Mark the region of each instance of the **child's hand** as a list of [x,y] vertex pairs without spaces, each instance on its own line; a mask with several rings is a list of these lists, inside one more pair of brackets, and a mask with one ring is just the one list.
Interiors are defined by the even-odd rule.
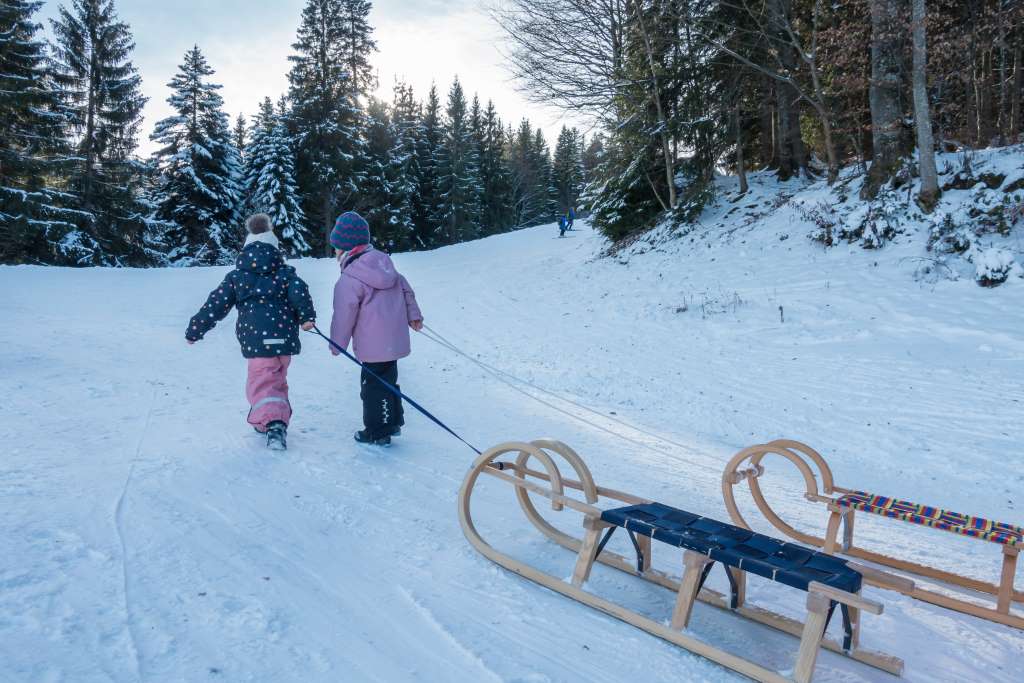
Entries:
[[189,345],[194,345],[195,341],[193,340],[186,340]]
[[424,323],[422,319],[418,320],[410,321],[409,325],[414,331],[418,332],[422,331]]
[[312,330],[315,325],[315,321],[308,321],[301,324],[301,329],[308,332],[308,331]]

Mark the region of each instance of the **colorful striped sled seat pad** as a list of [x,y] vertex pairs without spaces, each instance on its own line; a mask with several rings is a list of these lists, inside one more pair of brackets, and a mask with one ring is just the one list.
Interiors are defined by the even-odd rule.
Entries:
[[851,508],[963,535],[1005,545],[1024,546],[1024,528],[942,509],[864,492],[856,491],[839,497],[835,502],[839,507]]

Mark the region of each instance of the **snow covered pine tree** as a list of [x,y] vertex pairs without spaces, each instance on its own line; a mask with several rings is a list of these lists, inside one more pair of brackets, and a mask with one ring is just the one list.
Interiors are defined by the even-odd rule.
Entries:
[[370,7],[369,2],[357,0],[309,0],[304,8],[296,41],[292,46],[296,53],[289,57],[293,65],[289,74],[291,113],[289,124],[297,155],[296,177],[301,193],[302,208],[307,220],[305,238],[317,252],[331,254],[328,239],[340,207],[351,203],[361,187],[366,144],[360,133],[363,124],[359,96],[369,83],[370,72],[365,53],[375,49],[366,20]]
[[438,187],[440,194],[438,229],[445,243],[450,244],[480,237],[480,202],[482,191],[479,170],[479,162],[473,139],[464,91],[457,78],[449,91],[446,113],[446,134],[441,149],[438,168]]
[[46,43],[36,37],[40,27],[33,19],[43,2],[20,0],[5,0],[0,6],[0,263],[51,263],[72,264],[91,261],[98,245],[77,229],[74,212],[62,206],[63,194],[46,186],[48,178],[60,175],[66,158],[62,133],[63,118],[57,114],[59,102],[56,90],[48,76]]
[[246,213],[265,213],[270,216],[286,253],[296,256],[308,255],[312,251],[304,236],[303,226],[305,218],[301,208],[295,178],[295,165],[289,136],[282,114],[275,110],[269,97],[264,100],[251,131],[251,140],[246,149],[244,181]]
[[78,226],[101,247],[92,262],[106,264],[140,264],[147,261],[142,247],[146,208],[136,198],[144,170],[134,156],[143,107],[147,100],[141,93],[141,77],[130,59],[134,45],[129,26],[118,19],[113,0],[72,0],[69,7],[60,7],[58,19],[51,21],[55,42],[52,48],[54,80],[58,84],[66,139],[75,148],[65,169],[67,203],[76,210]]
[[234,146],[218,85],[206,80],[214,73],[197,45],[186,53],[184,62],[170,83],[173,93],[167,100],[177,113],[158,122],[151,138],[162,146],[154,155],[158,172],[154,197],[156,218],[169,223],[171,227],[163,237],[167,247],[169,262],[176,265],[229,264],[240,247],[243,229],[238,222],[241,170],[238,152]]

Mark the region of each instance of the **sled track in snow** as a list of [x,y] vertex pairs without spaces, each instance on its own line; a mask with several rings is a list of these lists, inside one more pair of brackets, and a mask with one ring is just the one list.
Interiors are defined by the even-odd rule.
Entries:
[[117,532],[121,553],[122,587],[126,628],[128,632],[134,658],[136,674],[139,681],[143,679],[142,664],[138,643],[133,625],[131,616],[129,592],[129,576],[127,562],[127,551],[123,523],[123,514],[124,504],[145,438],[148,432],[155,406],[158,389],[155,385],[153,391],[142,431],[139,437],[125,481],[115,507],[115,527]]

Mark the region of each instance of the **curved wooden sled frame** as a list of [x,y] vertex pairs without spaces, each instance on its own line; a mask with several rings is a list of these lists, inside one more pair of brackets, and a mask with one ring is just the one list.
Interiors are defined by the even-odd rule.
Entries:
[[[701,590],[695,599],[802,639],[792,679],[741,657],[731,654],[584,590],[583,586],[595,561],[680,593],[681,581],[650,567],[651,539],[642,535],[637,537],[645,561],[642,573],[623,556],[604,550],[594,559],[599,531],[607,525],[600,521],[602,510],[594,505],[603,498],[630,505],[652,502],[630,494],[596,485],[588,467],[576,452],[561,442],[546,439],[529,442],[509,442],[491,448],[476,459],[465,478],[459,492],[459,520],[466,538],[475,549],[491,561],[517,574],[753,679],[775,683],[791,682],[806,683],[811,680],[819,646],[897,676],[902,674],[904,663],[899,657],[864,650],[859,647],[859,618],[855,627],[853,648],[847,652],[837,640],[821,636],[826,624],[820,595],[812,590],[808,596],[808,624],[745,603],[745,573],[730,569],[739,586],[737,607],[731,610],[729,597],[707,588]],[[482,538],[475,527],[471,512],[472,495],[480,475],[489,475],[513,486],[517,500],[528,520],[545,536],[579,556],[571,583],[543,572],[495,549]],[[540,515],[530,493],[549,499],[555,512],[569,508],[584,515],[584,539],[578,539],[556,528]],[[876,614],[881,613],[881,605],[840,590],[830,597],[858,609]],[[576,480],[563,477],[551,454],[557,455],[569,464],[577,476]],[[565,495],[565,488],[582,492],[585,502]],[[531,457],[541,465],[541,471],[529,468]],[[499,460],[504,455],[515,455],[515,461]],[[529,481],[527,477],[544,482],[546,486]],[[685,626],[689,610],[680,619]]]
[[[855,510],[848,508],[840,508],[832,494],[846,495],[855,492],[851,489],[836,486],[832,472],[824,458],[810,446],[794,440],[779,439],[774,441],[740,450],[727,464],[722,477],[722,491],[726,507],[734,524],[750,529],[736,502],[734,488],[744,481],[748,483],[755,505],[768,522],[787,536],[801,543],[821,548],[828,554],[842,554],[926,578],[994,596],[998,600],[995,608],[986,607],[910,584],[893,582],[890,575],[879,576],[872,572],[863,572],[865,581],[878,587],[896,591],[928,603],[1023,630],[1024,618],[1009,611],[1012,603],[1024,603],[1024,592],[1014,590],[1013,581],[1019,549],[1014,546],[1004,545],[1000,585],[982,581],[941,569],[896,558],[854,546],[853,541]],[[829,512],[825,538],[803,533],[785,522],[770,506],[764,496],[758,480],[765,472],[762,461],[766,455],[778,455],[792,463],[801,474],[805,486],[804,497],[811,502],[826,504]],[[821,480],[821,493],[812,466],[816,468]],[[844,538],[840,542],[839,531],[845,522]]]

